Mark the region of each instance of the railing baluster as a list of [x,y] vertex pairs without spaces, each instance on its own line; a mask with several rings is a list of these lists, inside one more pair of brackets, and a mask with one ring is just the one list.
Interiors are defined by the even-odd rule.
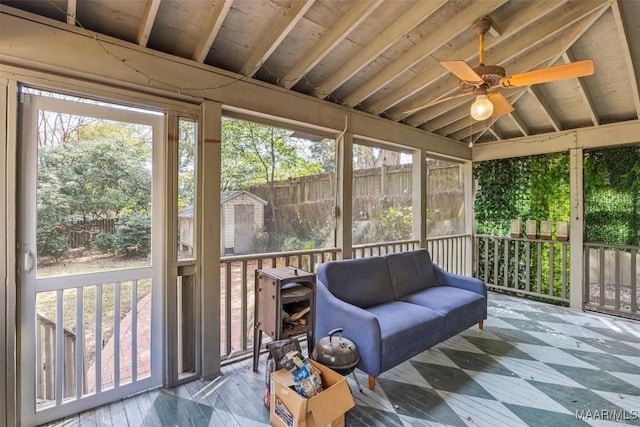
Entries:
[[83,321],[84,307],[83,302],[84,298],[83,293],[83,288],[81,287],[76,289],[76,324],[75,331],[76,329],[75,346],[75,389],[76,398],[79,399],[82,397],[84,391],[83,387],[84,383],[84,325]]
[[515,289],[519,289],[519,273],[520,261],[519,257],[520,241],[518,240],[514,240],[515,245],[514,252],[514,287]]
[[56,404],[61,405],[63,398],[63,376],[64,370],[63,366],[64,358],[63,360],[64,346],[63,342],[64,336],[63,305],[63,290],[56,290],[56,307],[55,352],[55,356],[54,360],[55,366],[55,392]]
[[525,291],[530,293],[531,289],[530,285],[531,275],[531,244],[530,240],[525,242],[526,248],[525,252],[526,250],[525,273]]
[[504,277],[503,282],[505,287],[509,288],[509,241],[508,239],[504,239]]
[[555,295],[554,294],[554,246],[553,242],[549,242],[549,265],[550,269],[549,274],[549,287],[548,294],[551,296]]
[[590,277],[590,260],[591,246],[587,244],[584,247],[583,259],[584,269],[583,276],[584,274],[583,285],[583,292],[584,292],[583,296],[585,302],[591,303],[591,294],[590,290],[591,286]]
[[561,245],[562,249],[562,274],[561,279],[562,283],[561,294],[561,298],[566,299],[567,297],[567,244],[563,242]]
[[96,333],[95,346],[95,390],[97,394],[102,391],[102,380],[101,376],[102,370],[102,329],[103,307],[102,300],[103,302],[103,285],[96,285],[96,300],[95,329]]
[[539,240],[537,243],[537,260],[536,291],[537,294],[542,294],[542,244]]
[[494,282],[493,282],[495,286],[498,286],[499,280],[499,240],[496,236],[494,239]]
[[599,255],[599,292],[600,298],[599,302],[601,307],[605,306],[605,265],[605,248],[600,246]]
[[138,331],[137,318],[138,314],[137,305],[137,289],[138,281],[133,279],[131,287],[131,381],[136,383],[137,379],[137,337]]
[[[248,312],[247,308],[248,292],[248,275],[247,260],[242,261],[242,266],[241,301],[241,328],[242,332],[241,341],[241,346],[242,350],[247,350],[248,346]],[[299,260],[298,265],[299,267]]]
[[[230,262],[226,271],[225,290],[225,332],[226,341],[225,346],[225,354],[230,355],[232,352],[232,313],[231,308],[232,294],[231,296],[232,288],[232,276],[233,262]],[[272,263],[276,262],[273,259]]]
[[620,249],[616,247],[615,252],[614,261],[614,278],[615,276],[614,283],[615,288],[614,297],[614,305],[615,309],[620,309],[620,296],[621,274]]
[[121,298],[121,282],[116,282],[114,292],[114,332],[113,338],[114,346],[113,344],[114,378],[114,388],[119,387],[120,383],[120,330]]
[[637,277],[638,279],[637,270],[637,251],[632,249],[631,254],[631,280],[630,284],[631,298],[631,307],[630,305],[631,312],[636,313],[638,312],[638,300],[639,296],[637,290]]

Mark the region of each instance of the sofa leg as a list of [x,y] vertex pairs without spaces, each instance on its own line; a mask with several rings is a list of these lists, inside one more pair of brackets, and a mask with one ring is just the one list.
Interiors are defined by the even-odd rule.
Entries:
[[478,325],[479,329],[481,329],[482,331],[483,327],[483,320],[481,320]]
[[374,390],[375,386],[375,377],[374,377],[370,375],[368,377],[368,385],[370,390]]

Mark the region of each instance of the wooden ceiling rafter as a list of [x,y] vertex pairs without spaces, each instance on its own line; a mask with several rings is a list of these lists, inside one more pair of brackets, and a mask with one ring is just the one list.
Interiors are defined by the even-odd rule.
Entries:
[[223,23],[231,8],[233,0],[217,0],[208,18],[204,33],[200,39],[194,51],[192,59],[203,64],[221,28]]
[[[561,46],[558,55],[551,59],[547,65],[547,66],[551,66],[567,52],[584,33],[610,8],[608,3],[583,18],[578,24],[571,28],[561,37],[560,42]],[[524,91],[516,97],[512,103],[515,107],[515,105],[527,91]],[[483,130],[473,141],[474,143],[485,134]],[[496,119],[492,119],[491,124],[496,121]]]
[[563,130],[564,126],[561,122],[557,115],[554,111],[553,108],[539,88],[540,87],[534,86],[529,86],[528,89],[529,94],[535,99],[539,106],[544,116],[551,125],[556,132]]
[[[527,57],[519,58],[519,56],[533,45],[543,42],[557,36],[590,14],[594,13],[594,2],[580,2],[571,11],[564,14],[552,14],[547,20],[532,31],[527,31],[519,37],[505,45],[501,45],[488,52],[486,62],[492,64],[505,64],[517,58],[519,60],[507,68],[508,75],[532,70],[534,65],[528,67],[524,66]],[[433,99],[438,99],[458,91],[459,80],[455,76],[445,72],[447,84],[438,85],[444,88],[436,92],[432,91],[429,92]],[[412,114],[410,119],[404,122],[417,127],[429,120],[431,116],[430,109]],[[408,105],[397,106],[389,112],[393,120],[402,119],[407,115],[403,112],[419,102],[415,101]],[[420,103],[428,102],[428,99],[422,99]],[[598,3],[601,9],[603,3]]]
[[480,2],[475,2],[450,19],[444,22],[440,28],[435,29],[427,36],[418,41],[415,45],[401,56],[395,59],[384,69],[371,79],[359,87],[344,98],[343,103],[349,106],[355,106],[381,89],[387,84],[439,49],[451,39],[464,32],[469,30],[469,24],[478,18],[489,14],[504,4],[508,0],[487,0]]
[[616,26],[619,41],[623,47],[624,57],[626,67],[629,78],[635,106],[637,118],[640,118],[640,92],[639,88],[640,82],[640,70],[635,70],[632,58],[630,54],[630,42],[627,29],[625,24],[619,4],[621,0],[613,0],[611,4],[611,8]]
[[67,9],[66,16],[66,20],[69,25],[73,25],[74,26],[76,25],[77,9],[77,0],[67,0],[66,9]]
[[[591,120],[592,124],[596,126],[600,124],[600,121],[595,104],[589,91],[587,87],[584,83],[584,78],[575,78],[576,84],[576,88],[580,95],[584,104],[587,107],[589,116]],[[569,48],[562,56],[563,60],[567,63],[575,62],[577,60]]]
[[436,1],[419,1],[398,18],[377,36],[359,52],[354,55],[342,66],[323,82],[319,84],[312,94],[318,98],[325,98],[333,92],[367,65],[373,61],[402,37],[408,33],[434,13],[442,6],[446,3],[446,0],[438,0]]
[[267,34],[262,35],[258,44],[253,50],[249,58],[241,68],[238,73],[245,76],[253,76],[261,66],[277,48],[280,44],[293,28],[300,20],[313,4],[316,0],[294,0],[291,5],[286,11],[270,28]]
[[[542,68],[554,65],[573,45],[597,20],[609,7],[601,4],[599,8],[585,15],[581,15],[578,19],[574,16],[571,22],[561,27],[565,32],[552,43],[546,45],[523,58],[516,61],[516,63],[509,67],[509,74],[525,72],[540,66]],[[551,111],[544,112],[553,128],[559,131],[562,126],[557,120],[557,116]],[[463,122],[457,121],[458,125],[457,129],[450,127],[444,135],[459,135],[458,131],[464,130]],[[525,90],[516,95],[510,103],[515,106],[518,101],[527,91]],[[532,94],[539,100],[544,98],[536,89]],[[545,62],[536,64],[537,62],[536,55]],[[496,119],[490,119],[488,126],[492,126]],[[518,47],[520,43],[513,43],[512,46]],[[550,29],[546,27],[541,30],[547,31]],[[539,104],[544,108],[544,104],[542,104],[544,100]],[[547,104],[547,109],[552,108]],[[551,58],[545,60],[544,57]]]
[[[379,114],[386,110],[395,121],[406,117],[397,113],[421,106],[426,100],[421,98],[408,103],[403,103],[401,108],[395,110],[396,114],[391,113],[391,109],[439,80],[447,77],[449,73],[435,61],[432,68],[396,89],[393,92],[370,105],[366,106],[366,110],[374,114]],[[508,39],[540,18],[541,13],[555,10],[553,6],[558,7],[558,2],[554,1],[534,2],[522,8],[522,12],[507,22],[501,25],[502,34],[499,40],[491,37],[485,38],[485,49],[497,48]],[[478,43],[475,39],[454,53],[457,60],[461,58],[468,63],[476,63],[478,55]],[[439,60],[452,59],[452,58],[440,56]]]
[[139,29],[136,38],[136,43],[142,47],[146,47],[160,6],[161,0],[147,0],[146,2],[145,9]]
[[287,89],[291,89],[297,83],[356,28],[372,13],[383,3],[383,0],[376,0],[371,2],[361,1],[357,2],[331,29],[326,32],[318,42],[308,51],[297,62],[284,76],[280,81],[279,85]]

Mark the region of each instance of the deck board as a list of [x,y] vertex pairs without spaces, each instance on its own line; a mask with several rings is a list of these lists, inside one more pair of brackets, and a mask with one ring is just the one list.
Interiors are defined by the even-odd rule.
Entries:
[[[640,322],[612,318],[608,316],[582,313],[529,300],[490,293],[489,316],[482,331],[474,327],[380,375],[374,391],[366,389],[367,375],[359,370],[354,371],[365,388],[363,393],[359,392],[351,375],[346,376],[357,405],[346,414],[346,426],[461,426],[478,425],[501,426],[578,425],[606,425],[602,419],[577,420],[575,411],[582,407],[613,413],[625,409],[629,415],[640,398],[639,376],[631,372],[635,366],[640,374],[640,357],[629,356],[629,348],[640,348]],[[265,363],[260,364],[258,373],[252,372],[252,360],[248,358],[222,367],[222,376],[210,381],[195,380],[171,389],[155,388],[47,425],[56,427],[155,426],[202,427],[206,426],[255,427],[269,426],[269,411],[263,404]],[[563,402],[560,396],[580,396],[579,402]],[[636,425],[639,421],[632,419],[627,424]]]

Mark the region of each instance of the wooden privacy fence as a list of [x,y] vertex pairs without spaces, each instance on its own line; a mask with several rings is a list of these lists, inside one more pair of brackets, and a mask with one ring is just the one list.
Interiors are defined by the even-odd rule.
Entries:
[[82,220],[71,220],[66,227],[66,233],[69,238],[69,243],[72,248],[89,245],[92,242],[96,235],[102,232],[111,234],[115,233],[115,229],[117,221],[117,218],[108,218],[106,219]]

